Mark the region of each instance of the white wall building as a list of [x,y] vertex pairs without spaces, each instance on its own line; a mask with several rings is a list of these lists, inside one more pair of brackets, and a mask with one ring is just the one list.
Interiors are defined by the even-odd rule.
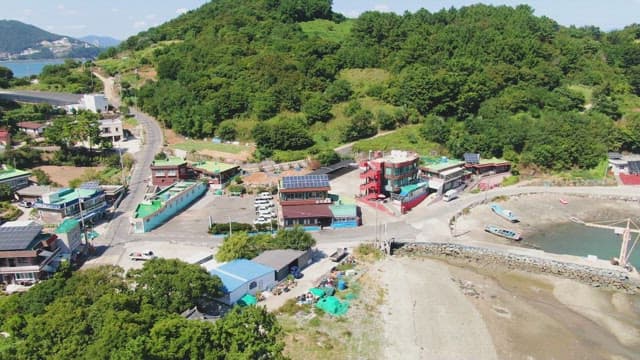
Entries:
[[104,138],[111,138],[112,141],[120,141],[123,136],[123,126],[122,121],[119,117],[114,119],[107,119],[99,120],[100,124],[100,136]]
[[106,98],[103,94],[85,94],[80,98],[80,102],[77,104],[72,104],[65,107],[68,112],[72,112],[73,109],[78,110],[88,110],[95,113],[106,113],[108,110],[108,102]]

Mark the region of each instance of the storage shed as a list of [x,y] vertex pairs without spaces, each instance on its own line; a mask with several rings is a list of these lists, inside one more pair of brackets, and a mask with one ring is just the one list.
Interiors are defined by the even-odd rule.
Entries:
[[288,249],[279,249],[275,250],[271,250],[265,251],[253,259],[251,260],[254,262],[268,267],[274,269],[275,273],[275,278],[277,281],[281,281],[289,275],[292,266],[297,266],[299,270],[302,270],[312,262],[311,254],[311,250],[303,251]]
[[246,294],[250,294],[255,295],[257,292],[266,290],[272,287],[275,283],[275,272],[273,268],[245,259],[239,259],[224,264],[214,269],[210,270],[210,274],[217,276],[222,280],[223,286],[224,296],[218,300],[228,305],[233,305]]

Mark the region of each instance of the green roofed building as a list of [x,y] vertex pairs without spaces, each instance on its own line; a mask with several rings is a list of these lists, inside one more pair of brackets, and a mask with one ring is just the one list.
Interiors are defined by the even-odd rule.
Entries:
[[198,175],[202,178],[208,179],[213,188],[217,188],[218,189],[223,187],[239,173],[240,169],[238,165],[229,164],[215,161],[200,161],[198,162],[193,162],[189,164],[190,169],[197,175]]
[[356,227],[361,225],[361,218],[359,208],[354,204],[346,204],[338,203],[340,204],[329,205],[329,209],[330,209],[333,215],[331,226],[333,228],[351,228]]
[[104,190],[96,183],[91,182],[83,184],[78,188],[74,189],[68,188],[64,188],[44,195],[34,203],[33,207],[37,209],[40,217],[45,223],[53,224],[57,224],[68,218],[72,218],[80,220],[87,221],[95,217],[101,217],[107,209],[107,205]]
[[154,160],[150,166],[152,174],[152,184],[161,187],[166,187],[180,180],[189,179],[191,175],[187,167],[187,163],[184,159],[177,157],[169,157],[162,160]]
[[81,228],[80,223],[77,219],[67,218],[56,228],[55,233],[58,238],[58,248],[60,248],[62,253],[66,253],[71,254],[78,253],[82,243],[81,238]]
[[152,198],[145,200],[138,205],[131,220],[134,233],[142,233],[147,232],[163,224],[176,214],[181,211],[206,192],[208,185],[200,181],[182,181],[171,185],[154,195]]
[[30,172],[17,169],[2,165],[2,167],[0,170],[0,184],[6,184],[10,186],[12,190],[16,190],[21,189],[30,185],[28,180],[31,174]]

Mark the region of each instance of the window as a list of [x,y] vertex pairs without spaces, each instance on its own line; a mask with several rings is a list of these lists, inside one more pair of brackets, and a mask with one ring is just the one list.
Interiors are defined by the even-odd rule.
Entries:
[[16,280],[35,280],[35,277],[33,272],[29,272],[31,273],[17,273],[15,274]]
[[167,176],[171,177],[175,177],[177,174],[176,170],[170,170],[167,172]]
[[161,177],[165,176],[165,171],[161,170],[156,170],[155,172],[155,176],[157,177]]
[[257,287],[257,283],[254,281],[252,281],[249,285],[249,289],[251,290]]

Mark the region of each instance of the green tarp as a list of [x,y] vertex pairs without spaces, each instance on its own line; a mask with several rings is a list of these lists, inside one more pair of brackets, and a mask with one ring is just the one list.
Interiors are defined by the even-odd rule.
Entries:
[[242,306],[246,306],[253,305],[257,304],[257,300],[255,296],[249,294],[245,294],[240,300],[239,299],[237,303]]
[[322,297],[325,295],[325,291],[319,288],[312,288],[308,291],[316,297]]
[[346,314],[350,305],[346,302],[340,302],[339,299],[333,296],[329,296],[319,300],[316,304],[316,306],[324,311],[329,314],[335,316],[340,316]]

